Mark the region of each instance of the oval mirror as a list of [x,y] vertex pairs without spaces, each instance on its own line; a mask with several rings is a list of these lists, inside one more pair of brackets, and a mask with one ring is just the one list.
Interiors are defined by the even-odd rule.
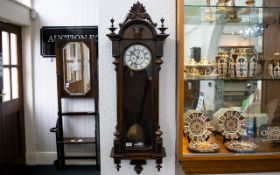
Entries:
[[63,49],[63,65],[64,87],[65,91],[74,96],[77,95],[84,95],[88,93],[91,88],[91,84],[90,63],[90,50],[87,45],[82,42],[69,42]]

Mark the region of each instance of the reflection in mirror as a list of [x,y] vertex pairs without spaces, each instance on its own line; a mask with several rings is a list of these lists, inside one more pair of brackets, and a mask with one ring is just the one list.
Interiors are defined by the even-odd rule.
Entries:
[[91,88],[90,64],[90,52],[88,46],[81,42],[69,42],[63,49],[63,61],[64,89],[71,95],[85,95]]

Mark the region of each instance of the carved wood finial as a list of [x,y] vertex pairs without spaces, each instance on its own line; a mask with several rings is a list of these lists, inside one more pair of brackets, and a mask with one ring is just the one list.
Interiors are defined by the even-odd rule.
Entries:
[[165,30],[169,29],[168,28],[164,26],[164,21],[166,20],[162,17],[160,21],[161,21],[161,27],[157,28],[162,32],[159,34],[165,34]]
[[157,166],[156,164],[156,167],[159,172],[162,167],[161,165],[162,163],[162,159],[157,159],[156,162]]
[[[115,70],[117,71],[119,67],[119,60],[118,59],[114,59],[112,63],[115,65]],[[115,133],[113,134],[117,137],[115,134],[117,133]],[[117,130],[117,132],[118,132],[118,131]]]
[[115,162],[117,171],[119,171],[121,167],[120,163],[121,165],[121,160],[119,159],[114,159],[114,164]]
[[143,169],[142,165],[146,165],[146,160],[131,160],[130,164],[135,165],[134,169],[137,174],[140,174]]
[[134,38],[137,39],[141,39],[142,35],[143,26],[141,25],[135,25],[133,31],[134,29]]
[[120,132],[116,129],[114,133],[114,136],[117,138],[121,137],[120,136]]
[[161,58],[157,58],[155,62],[156,62],[157,68],[159,71],[161,68],[161,64],[163,64],[163,60]]
[[149,22],[155,27],[157,26],[157,24],[153,22],[150,16],[146,11],[145,6],[143,6],[143,4],[138,1],[135,3],[134,3],[130,10],[130,11],[127,15],[123,23],[120,23],[119,26],[121,27],[130,20],[139,19],[145,19]]
[[114,31],[118,28],[114,27],[114,19],[112,17],[110,21],[111,23],[111,27],[109,29],[111,32],[111,34],[115,34]]
[[156,151],[157,153],[161,153],[162,151],[163,140],[161,136],[162,136],[163,133],[162,132],[160,129],[159,127],[155,133],[156,135]]

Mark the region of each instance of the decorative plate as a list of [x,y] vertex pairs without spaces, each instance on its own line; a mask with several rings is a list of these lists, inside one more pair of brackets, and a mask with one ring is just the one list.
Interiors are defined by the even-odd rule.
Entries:
[[218,146],[216,143],[205,141],[193,141],[189,143],[188,148],[191,152],[202,153],[211,153],[218,152],[219,148],[219,144]]
[[191,141],[205,141],[209,136],[210,135],[213,128],[209,119],[206,114],[203,113],[195,110],[193,110],[186,112],[184,115],[184,131],[187,135]]
[[256,150],[257,146],[257,145],[252,142],[241,141],[231,140],[233,141],[229,141],[224,144],[226,148],[227,149],[232,152],[247,153],[254,152]]
[[259,135],[262,139],[271,141],[275,142],[279,142],[280,140],[280,126],[266,125],[261,125],[259,129]]
[[267,133],[268,137],[269,140],[273,140],[278,141],[280,140],[280,126],[269,126],[268,129]]
[[225,138],[226,139],[239,139],[242,134],[245,130],[245,119],[239,112],[235,111],[226,111],[219,119],[218,130]]
[[263,140],[268,140],[267,132],[268,130],[268,125],[264,124],[260,126],[258,132],[259,137]]

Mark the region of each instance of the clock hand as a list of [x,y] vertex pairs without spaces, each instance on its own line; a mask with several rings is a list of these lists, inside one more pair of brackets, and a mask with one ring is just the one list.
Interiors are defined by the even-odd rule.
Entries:
[[131,56],[132,55],[136,57],[136,59],[139,59],[139,52],[137,56],[135,52],[132,52]]

